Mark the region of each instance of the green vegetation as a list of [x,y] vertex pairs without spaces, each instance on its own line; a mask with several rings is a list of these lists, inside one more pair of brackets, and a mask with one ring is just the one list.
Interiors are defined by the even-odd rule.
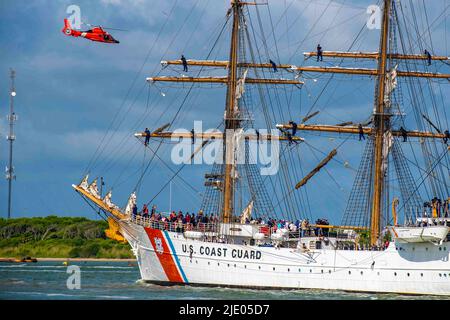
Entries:
[[362,246],[370,246],[370,232],[369,230],[365,230],[363,231],[359,231],[359,244]]
[[0,219],[0,257],[12,257],[21,258],[25,256],[48,258],[133,258],[129,245],[125,244],[106,238],[104,230],[108,228],[108,223],[104,221],[95,221],[80,217],[65,217],[49,216],[45,217],[8,219]]

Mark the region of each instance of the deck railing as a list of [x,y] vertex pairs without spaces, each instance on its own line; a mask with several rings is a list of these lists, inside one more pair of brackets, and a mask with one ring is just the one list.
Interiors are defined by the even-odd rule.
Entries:
[[[204,233],[218,233],[220,229],[218,223],[208,223],[198,222],[194,224],[192,223],[183,223],[180,221],[174,221],[172,222],[168,221],[156,220],[140,215],[129,217],[132,222],[149,228],[174,232],[183,233],[186,231],[196,231]],[[260,225],[258,229],[259,232],[265,235],[264,240],[273,240],[272,235],[281,233],[283,236],[283,241],[295,241],[304,237],[335,237],[339,239],[351,239],[355,238],[343,233],[335,234],[329,234],[327,230],[314,230],[318,228],[298,229],[294,231],[284,228],[270,227],[266,225]]]
[[318,231],[314,229],[316,228],[301,229],[291,230],[284,228],[272,227],[264,226],[260,226],[259,231],[261,233],[265,234],[266,237],[270,238],[272,234],[274,234],[282,232],[286,239],[297,239],[303,237],[311,237],[327,235],[329,233],[326,231],[322,231],[316,232]]
[[144,217],[140,215],[137,215],[130,218],[131,221],[137,224],[154,229],[163,230],[182,233],[186,231],[212,232],[218,232],[218,223],[208,223],[198,222],[194,224],[192,223],[183,223],[179,221],[170,221],[154,220],[148,217]]

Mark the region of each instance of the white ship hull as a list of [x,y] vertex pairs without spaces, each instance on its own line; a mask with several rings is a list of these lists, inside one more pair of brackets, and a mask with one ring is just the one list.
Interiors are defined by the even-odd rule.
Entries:
[[250,246],[208,242],[185,238],[182,233],[153,229],[127,222],[121,222],[121,229],[136,255],[142,279],[146,281],[164,284],[176,284],[256,288],[265,289],[318,289],[389,293],[450,295],[450,264],[449,255],[450,245],[446,242],[441,245],[436,245],[429,243],[390,244],[384,251],[318,249],[303,253],[300,249]]

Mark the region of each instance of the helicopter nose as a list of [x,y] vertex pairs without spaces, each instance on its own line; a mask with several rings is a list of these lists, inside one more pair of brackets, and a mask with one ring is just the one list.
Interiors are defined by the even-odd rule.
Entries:
[[115,43],[121,43],[117,40],[115,40]]

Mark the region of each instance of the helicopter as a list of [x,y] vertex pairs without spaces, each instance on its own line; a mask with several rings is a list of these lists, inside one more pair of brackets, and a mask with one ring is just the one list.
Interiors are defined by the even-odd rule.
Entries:
[[112,35],[107,32],[100,26],[95,26],[91,29],[86,31],[80,31],[72,29],[71,25],[68,19],[64,19],[64,27],[62,31],[66,36],[81,37],[88,39],[92,41],[107,43],[120,43],[112,37]]

